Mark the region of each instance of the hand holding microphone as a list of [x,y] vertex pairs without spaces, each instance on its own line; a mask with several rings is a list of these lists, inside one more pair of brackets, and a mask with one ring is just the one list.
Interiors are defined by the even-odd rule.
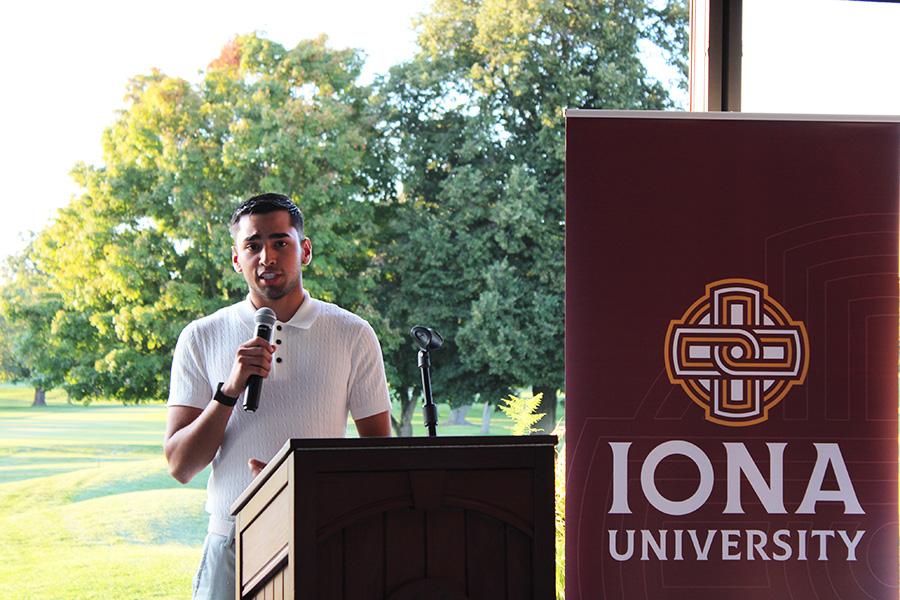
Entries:
[[254,338],[239,346],[236,355],[229,378],[222,387],[222,392],[231,397],[238,397],[246,388],[247,392],[242,406],[245,411],[255,411],[258,407],[263,378],[268,376],[271,367],[272,355],[277,348],[270,343],[272,333],[272,329],[276,321],[276,315],[270,308],[264,307],[258,310],[255,315],[256,331]]

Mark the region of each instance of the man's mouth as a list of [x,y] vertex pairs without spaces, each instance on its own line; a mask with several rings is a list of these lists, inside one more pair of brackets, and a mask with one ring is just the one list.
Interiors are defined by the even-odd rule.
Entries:
[[277,273],[270,272],[266,272],[259,275],[259,278],[263,280],[270,280],[274,279],[280,275]]

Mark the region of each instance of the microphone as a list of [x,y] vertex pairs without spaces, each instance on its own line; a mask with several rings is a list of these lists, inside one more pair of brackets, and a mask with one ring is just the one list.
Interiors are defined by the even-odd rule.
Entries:
[[[256,336],[266,341],[267,343],[271,341],[272,333],[272,328],[276,321],[276,315],[273,310],[267,307],[262,307],[256,311],[254,319],[256,324]],[[242,407],[244,411],[254,412],[258,409],[262,383],[262,377],[258,375],[251,375],[248,379],[248,384]]]
[[438,418],[437,408],[433,400],[431,385],[431,368],[430,351],[440,349],[443,344],[443,338],[438,332],[431,328],[423,326],[414,326],[409,333],[415,339],[419,347],[418,358],[418,366],[421,371],[424,399],[423,413],[425,425],[428,431],[429,438],[436,436],[437,416]]
[[439,349],[443,343],[443,338],[438,332],[431,328],[424,326],[415,326],[411,329],[410,333],[417,342],[420,349],[426,352]]

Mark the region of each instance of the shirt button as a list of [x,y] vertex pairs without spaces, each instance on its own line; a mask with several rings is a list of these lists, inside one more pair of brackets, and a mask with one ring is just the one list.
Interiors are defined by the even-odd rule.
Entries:
[[282,340],[278,339],[276,340],[276,344],[281,344],[282,342]]
[[279,332],[280,331],[282,330],[282,326],[281,325],[277,325],[276,328]]
[[277,363],[281,363],[282,362],[282,358],[281,357],[277,357],[276,360]]

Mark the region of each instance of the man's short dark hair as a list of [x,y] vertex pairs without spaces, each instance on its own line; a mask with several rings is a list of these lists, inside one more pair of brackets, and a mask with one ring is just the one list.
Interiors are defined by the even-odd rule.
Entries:
[[229,226],[233,237],[236,232],[238,223],[244,215],[263,214],[281,210],[287,211],[291,218],[291,224],[297,230],[300,240],[304,239],[304,222],[302,213],[295,203],[287,196],[283,194],[269,192],[256,195],[244,201],[236,208],[231,217]]

